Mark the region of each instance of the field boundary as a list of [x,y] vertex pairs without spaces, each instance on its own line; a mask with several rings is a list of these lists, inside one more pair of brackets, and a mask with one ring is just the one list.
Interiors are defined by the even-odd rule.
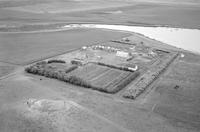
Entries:
[[149,70],[141,76],[140,77],[134,84],[129,86],[124,92],[122,95],[124,98],[135,99],[145,91],[155,80],[157,80],[161,74],[162,73],[166,70],[173,61],[178,57],[179,53],[175,53],[173,54],[169,57],[168,57],[166,61],[165,61],[159,65]]

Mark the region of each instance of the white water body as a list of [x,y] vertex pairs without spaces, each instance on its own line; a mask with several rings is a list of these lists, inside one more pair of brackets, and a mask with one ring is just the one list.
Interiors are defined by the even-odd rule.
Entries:
[[185,29],[179,28],[161,27],[148,27],[134,26],[116,25],[111,25],[93,24],[72,24],[64,26],[64,28],[96,28],[105,29],[118,30],[122,31],[135,32],[156,40],[160,41],[167,44],[172,45],[176,47],[195,52],[200,53],[200,30],[196,29]]

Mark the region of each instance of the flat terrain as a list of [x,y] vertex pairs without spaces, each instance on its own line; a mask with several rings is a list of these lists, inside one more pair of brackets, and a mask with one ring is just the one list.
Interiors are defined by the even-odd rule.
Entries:
[[[199,75],[199,56],[185,51],[183,51],[185,58],[178,58],[164,73],[157,81],[147,88],[146,92],[140,96],[135,100],[131,100],[122,98],[123,90],[116,94],[107,94],[95,90],[87,89],[78,86],[41,76],[33,75],[25,73],[23,66],[13,74],[1,80],[0,89],[1,87],[0,102],[0,131],[15,131],[19,132],[34,131],[43,132],[72,131],[86,131],[129,132],[133,131],[140,132],[161,132],[159,131],[174,132],[180,131],[183,132],[198,132],[200,119],[199,116]],[[150,46],[153,41],[146,38],[143,41],[142,37],[137,38],[137,34],[128,38],[136,42],[141,40]],[[93,74],[82,73],[84,74],[79,73],[81,77],[85,74],[86,78],[90,78]],[[102,79],[106,82],[113,78],[102,77]],[[37,104],[37,100],[47,102],[40,105]],[[167,48],[165,44],[157,46],[157,47]],[[175,47],[168,47],[174,51]],[[152,46],[156,48],[156,43]],[[101,86],[106,84],[104,82]],[[94,30],[90,30],[91,33]],[[100,30],[102,32],[106,31]]]
[[88,29],[74,29],[72,30],[62,31],[56,32],[52,32],[30,33],[16,33],[0,34],[0,61],[4,61],[16,64],[27,64],[34,61],[43,59],[49,56],[57,55],[71,50],[76,49],[85,45],[89,45],[97,43],[119,38],[128,35],[128,33],[117,32],[111,31],[102,30]]
[[[78,77],[90,84],[91,84],[91,88],[97,90],[102,91],[108,93],[115,93],[119,91],[125,87],[125,85],[121,86],[127,78],[128,80],[133,73],[134,75],[134,73],[117,69],[112,68],[95,64],[87,64],[87,65],[80,68],[73,70],[75,71],[70,72],[68,76],[73,76]],[[130,80],[134,80],[137,76],[136,75]],[[127,83],[126,85],[128,85]]]
[[[176,80],[176,78],[167,79],[166,77],[174,74],[173,69],[176,69],[176,64],[178,63],[182,64],[181,59],[172,65],[172,70],[168,70],[166,73],[154,87],[154,89],[147,96],[139,98],[138,100],[125,100],[120,98],[119,95],[109,95],[88,89],[84,89],[80,87],[68,84],[56,80],[34,75],[28,74],[22,71],[8,78],[1,80],[1,88],[0,101],[1,105],[0,110],[0,130],[5,131],[17,131],[21,132],[30,131],[53,131],[51,132],[60,131],[96,131],[131,132],[129,131],[147,132],[151,131],[156,132],[164,131],[169,132],[178,132],[176,131],[186,132],[190,131],[195,132],[199,132],[199,118],[198,114],[199,108],[199,83],[194,83]],[[55,102],[51,105],[59,105],[55,101],[65,101],[65,105],[62,107],[55,107],[58,109],[52,111],[51,108],[44,106],[44,109],[38,109],[38,111],[36,106],[30,107],[27,104],[27,100],[32,99],[46,99]],[[191,73],[184,76],[189,79],[193,71],[198,77],[198,67],[194,70],[194,66],[190,67],[191,65],[186,66]],[[177,84],[180,88],[174,89],[174,88]],[[194,64],[199,65],[199,62]]]
[[116,1],[114,2],[109,0],[107,1],[101,1],[97,0],[93,1],[68,1],[62,0],[55,2],[46,0],[41,3],[41,1],[35,2],[27,2],[23,6],[22,2],[11,1],[2,3],[0,7],[0,22],[2,26],[16,25],[20,25],[30,23],[51,23],[55,22],[80,23],[99,23],[114,24],[137,25],[167,25],[175,27],[195,28],[199,28],[200,22],[199,24],[200,12],[200,6],[199,2],[187,2],[190,4],[184,4],[184,1],[173,1],[175,2],[165,1],[137,1]]
[[14,69],[15,69],[19,66],[15,65],[6,63],[0,62],[0,77],[1,77],[14,71]]
[[[160,114],[165,117],[169,119],[169,121],[173,124],[182,127],[189,128],[192,126],[196,126],[199,130],[199,119],[200,121],[199,112],[199,107],[200,109],[199,102],[199,85],[200,87],[199,79],[200,73],[199,62],[187,63],[191,60],[179,60],[177,61],[172,65],[170,70],[162,77],[160,81],[157,85],[154,92],[150,95],[148,99],[147,104],[151,104],[153,102],[152,107],[153,111]],[[180,120],[184,121],[181,123],[176,122],[178,121],[182,121]],[[186,58],[191,56],[190,55],[186,55]]]
[[[99,44],[113,40],[117,40],[132,34],[108,30],[92,29],[73,29],[65,31],[24,32],[20,32],[21,29],[29,31],[39,30],[40,26],[34,28],[35,24],[79,23],[97,23],[154,26],[159,25],[163,26],[168,25],[174,27],[194,28],[199,29],[200,21],[200,8],[199,1],[195,0],[172,0],[168,1],[154,0],[143,1],[133,0],[118,0],[114,2],[112,0],[104,1],[97,0],[93,1],[71,0],[34,0],[0,0],[0,26],[7,30],[10,28],[17,28],[19,32],[5,32],[1,30],[0,37],[0,132],[91,132],[194,132],[200,132],[200,95],[200,56],[196,54],[186,51],[158,42],[137,34],[133,34],[129,38],[132,42],[137,43],[142,41],[149,46],[153,47],[162,48],[172,51],[177,51],[180,53],[177,59],[150,85],[147,88],[141,95],[134,100],[122,98],[122,96],[127,87],[115,94],[108,94],[95,90],[87,89],[61,81],[27,73],[23,69],[31,63],[57,56],[86,45]],[[107,76],[101,79],[106,82],[113,79]],[[92,78],[93,74],[89,74],[88,78]],[[183,53],[184,57],[179,56]],[[132,86],[131,82],[128,87]],[[98,85],[106,85],[104,83]],[[34,26],[27,26],[30,24]],[[112,76],[117,75],[113,73]]]

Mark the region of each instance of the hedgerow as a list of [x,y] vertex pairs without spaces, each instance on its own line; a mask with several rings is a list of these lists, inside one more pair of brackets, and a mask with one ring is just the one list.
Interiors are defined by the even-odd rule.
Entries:
[[[62,81],[76,85],[80,86],[97,90],[102,91],[108,93],[115,93],[122,89],[123,88],[127,85],[139,75],[139,72],[131,72],[122,78],[121,79],[117,79],[118,81],[114,83],[115,84],[110,87],[105,87],[97,86],[91,82],[84,80],[85,79],[78,76],[79,75],[74,75],[69,73],[70,72],[79,67],[74,65],[65,70],[63,69],[58,69],[52,66],[48,63],[46,63],[42,62],[44,63],[39,63],[35,65],[28,67],[25,70],[26,72],[38,75],[44,76],[50,78],[54,78],[59,80]],[[69,74],[67,74],[68,72]]]
[[98,65],[106,66],[112,68],[121,70],[133,72],[132,70],[128,69],[128,67],[122,67],[114,65],[106,64],[101,62],[97,62]]
[[137,97],[146,90],[149,85],[151,85],[152,82],[156,79],[157,79],[160,74],[173,62],[178,55],[178,53],[177,53],[173,54],[174,55],[168,57],[165,61],[156,67],[152,69],[151,69],[147,72],[141,77],[139,79],[137,83],[137,85],[135,85],[129,88],[124,92],[123,97],[127,98],[134,99]]
[[74,66],[74,65],[65,70],[66,69],[58,69],[46,63],[38,63],[32,66],[30,66],[26,68],[25,69],[26,72],[39,75],[51,78],[55,78],[61,80],[63,80],[63,75],[65,75],[65,74],[70,72],[76,69],[77,67],[78,66]]
[[58,60],[54,59],[52,60],[48,60],[47,64],[48,63],[67,63],[63,60]]
[[69,83],[85,87],[89,88],[92,86],[89,83],[80,78],[76,76],[70,75],[72,76],[67,76],[66,72],[67,73],[68,73],[77,68],[77,66],[72,66],[66,70],[65,71],[56,69],[56,70],[51,68],[53,67],[46,65],[45,67],[44,64],[48,64],[43,62],[41,66],[40,64],[42,63],[37,63],[38,64],[25,68],[25,70],[26,72],[39,75],[44,76],[50,78],[54,78],[62,81],[69,82]]

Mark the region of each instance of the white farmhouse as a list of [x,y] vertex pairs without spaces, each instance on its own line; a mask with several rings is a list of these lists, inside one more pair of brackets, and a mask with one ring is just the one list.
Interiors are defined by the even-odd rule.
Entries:
[[125,58],[129,58],[130,57],[128,52],[121,51],[117,51],[116,56],[122,57]]

